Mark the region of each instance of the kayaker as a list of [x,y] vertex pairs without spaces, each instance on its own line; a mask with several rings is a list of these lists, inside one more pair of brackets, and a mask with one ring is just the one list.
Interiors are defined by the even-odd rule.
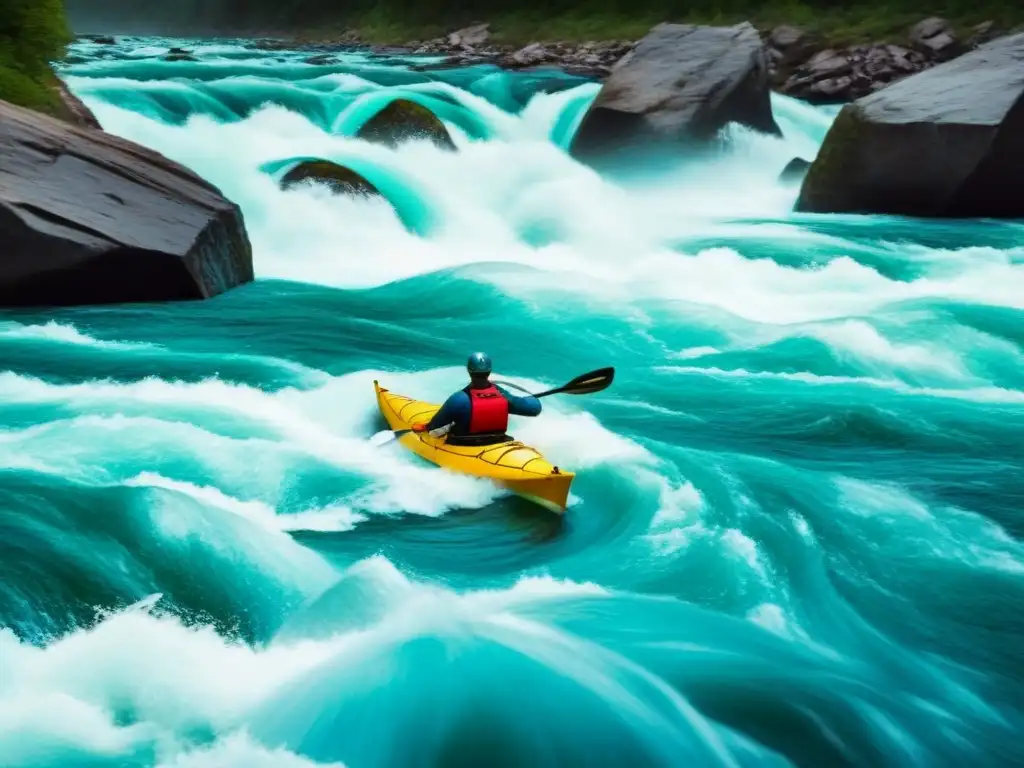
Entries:
[[451,395],[428,423],[412,425],[414,432],[433,432],[449,425],[446,443],[454,445],[483,445],[507,441],[508,415],[532,417],[539,415],[542,409],[540,400],[532,396],[516,396],[490,382],[489,378],[492,371],[491,359],[485,353],[477,352],[468,357],[467,368],[471,382],[463,389]]

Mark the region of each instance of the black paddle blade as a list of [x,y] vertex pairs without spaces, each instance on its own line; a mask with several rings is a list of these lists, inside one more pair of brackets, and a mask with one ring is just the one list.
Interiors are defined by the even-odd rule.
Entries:
[[557,393],[580,395],[588,394],[604,390],[613,383],[615,371],[614,367],[606,367],[578,376],[563,386],[537,394],[535,397],[541,397]]

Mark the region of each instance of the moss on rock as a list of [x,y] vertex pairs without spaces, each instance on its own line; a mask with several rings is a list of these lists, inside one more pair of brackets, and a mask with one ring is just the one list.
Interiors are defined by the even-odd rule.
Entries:
[[848,104],[842,108],[829,130],[815,160],[811,165],[804,177],[796,207],[796,211],[813,211],[829,207],[828,199],[853,175],[851,165],[855,162],[857,139],[863,124],[857,104]]

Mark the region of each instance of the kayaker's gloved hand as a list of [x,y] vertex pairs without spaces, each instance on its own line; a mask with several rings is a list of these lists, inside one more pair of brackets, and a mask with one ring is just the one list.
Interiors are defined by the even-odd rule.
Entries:
[[424,424],[414,424],[411,428],[413,432],[421,433],[427,431],[427,424],[423,423]]

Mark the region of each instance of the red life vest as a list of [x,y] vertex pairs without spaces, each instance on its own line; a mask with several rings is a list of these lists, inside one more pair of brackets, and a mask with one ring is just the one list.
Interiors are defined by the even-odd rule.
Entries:
[[468,431],[470,435],[494,433],[504,433],[508,428],[509,403],[497,388],[493,384],[483,389],[467,387],[466,391],[470,399],[470,417]]

